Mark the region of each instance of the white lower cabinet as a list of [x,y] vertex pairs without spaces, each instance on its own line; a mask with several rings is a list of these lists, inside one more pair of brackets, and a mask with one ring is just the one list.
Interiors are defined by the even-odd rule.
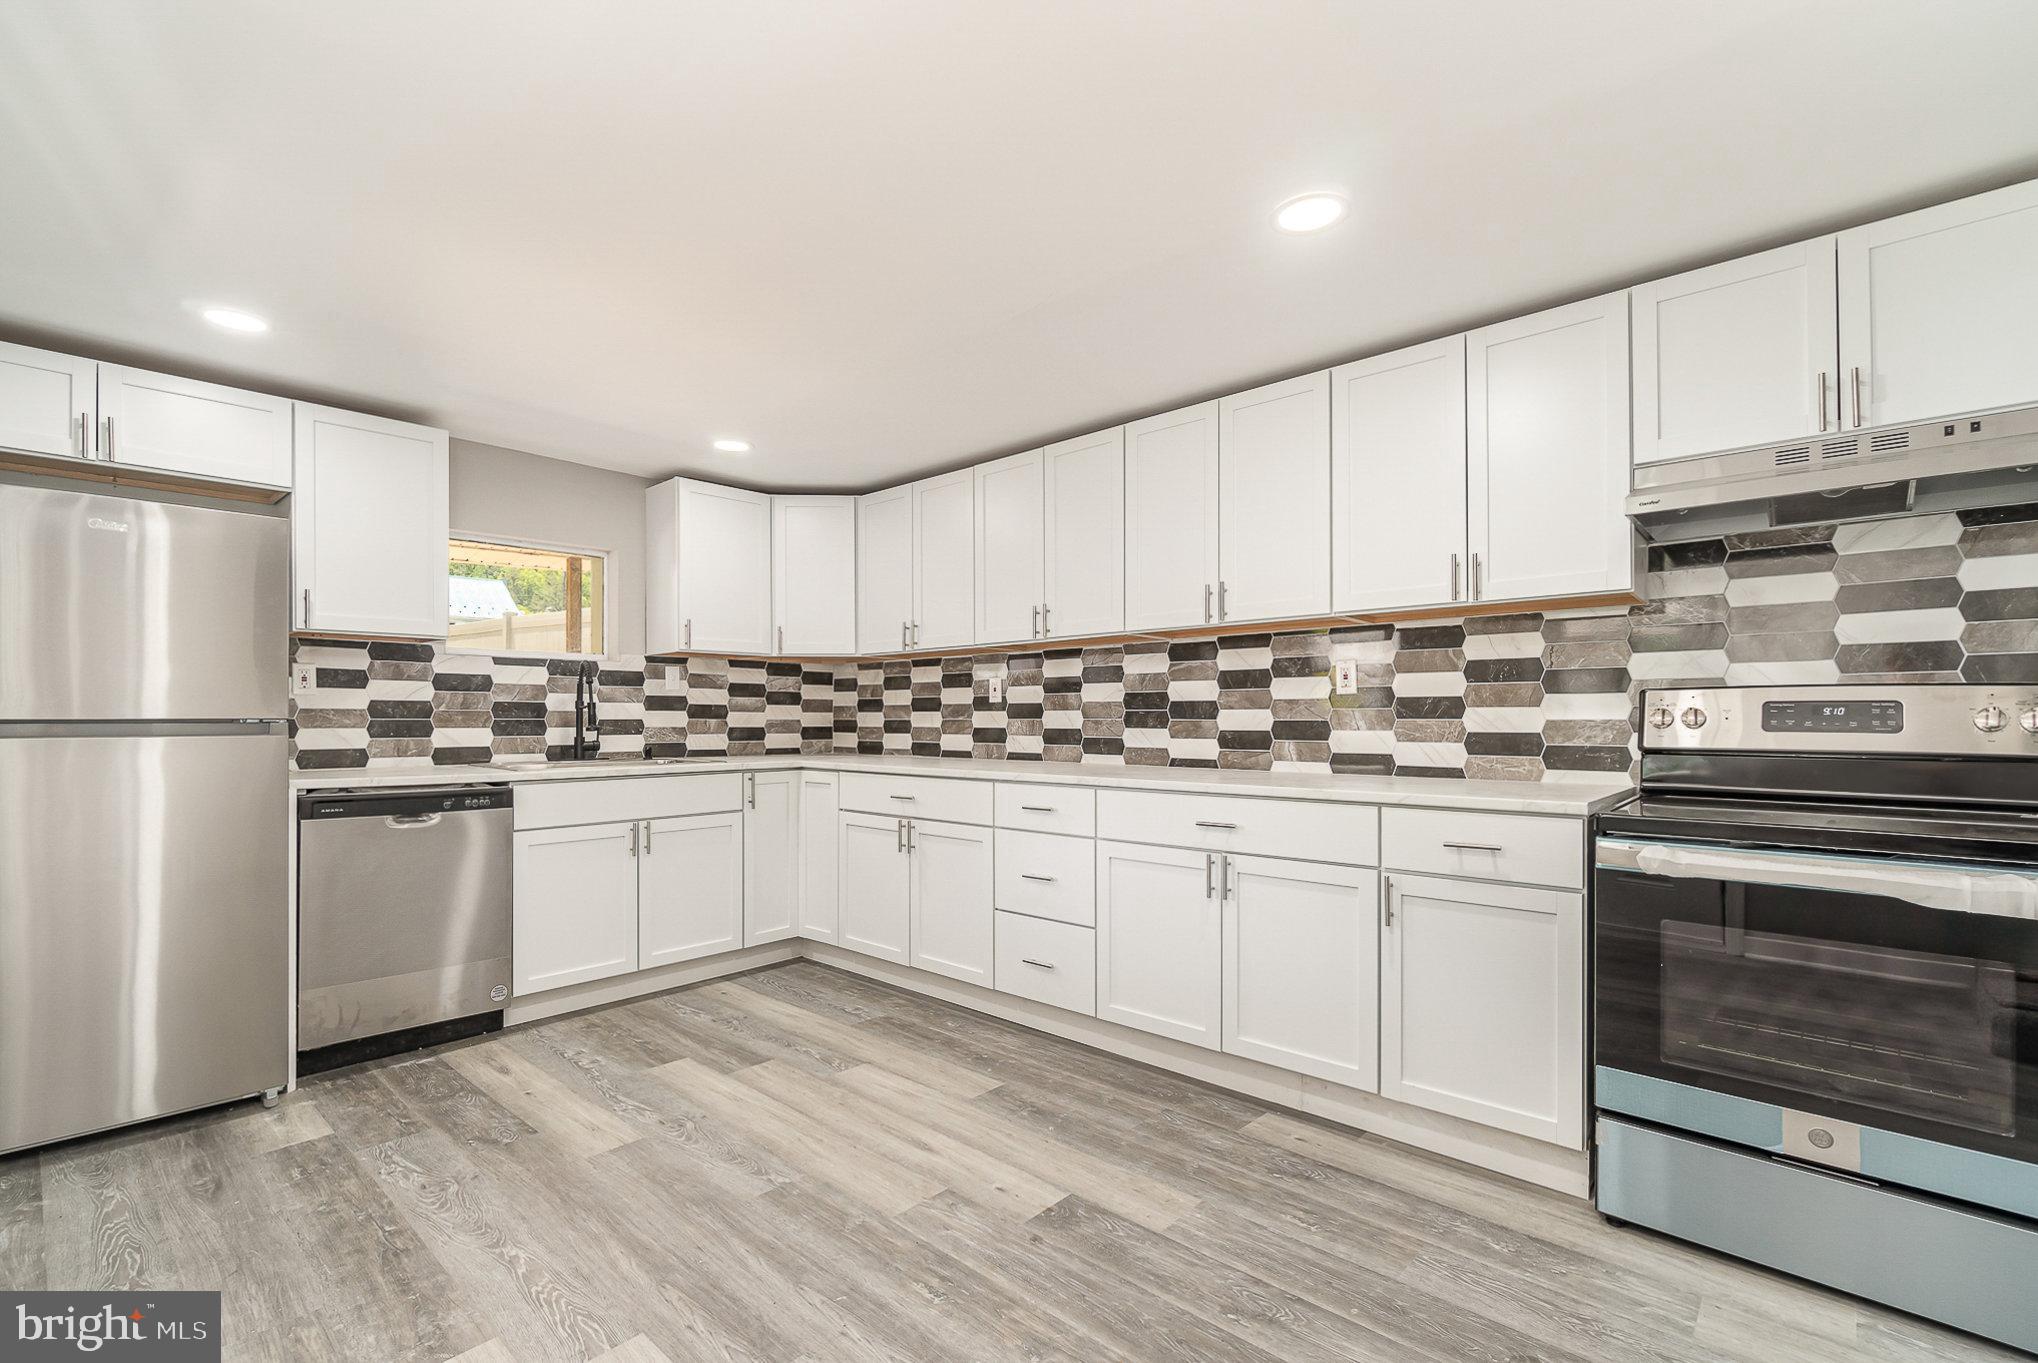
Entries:
[[838,943],[844,948],[903,964],[909,963],[910,881],[904,819],[846,811],[838,816]]
[[833,772],[804,772],[800,774],[800,793],[798,802],[800,883],[799,892],[800,936],[830,943],[838,941],[838,780]]
[[1378,1087],[1379,910],[1376,871],[1265,857],[1225,857],[1221,867],[1223,916],[1223,1048],[1226,1052],[1367,1091]]
[[729,812],[644,821],[642,854],[638,859],[638,968],[645,969],[717,954],[744,946],[744,813]]
[[1217,854],[1104,841],[1097,845],[1097,1017],[1214,1050],[1220,1048],[1222,1003],[1221,908],[1214,889]]
[[1096,1013],[1096,933],[1091,928],[999,911],[994,916],[994,954],[993,987],[998,991],[1093,1017]]
[[513,836],[513,990],[519,996],[626,973],[638,968],[638,858],[633,855],[640,832],[636,822],[522,831]]
[[992,984],[993,829],[915,819],[907,821],[907,844],[911,886],[910,963],[918,968],[986,987]]
[[1386,877],[1381,939],[1380,1092],[1382,1096],[1576,1149],[1583,1133],[1583,900],[1579,893],[1395,874]]
[[743,817],[743,946],[756,945],[790,938],[798,934],[803,861],[800,857],[800,773],[792,771],[746,773],[746,807]]

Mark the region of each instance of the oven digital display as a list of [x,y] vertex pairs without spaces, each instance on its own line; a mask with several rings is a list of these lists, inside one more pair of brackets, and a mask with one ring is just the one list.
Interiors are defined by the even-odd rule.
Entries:
[[1762,729],[1771,732],[1810,732],[1895,734],[1903,731],[1903,703],[1895,700],[1867,700],[1841,701],[1802,700],[1798,701],[1767,701],[1762,706]]

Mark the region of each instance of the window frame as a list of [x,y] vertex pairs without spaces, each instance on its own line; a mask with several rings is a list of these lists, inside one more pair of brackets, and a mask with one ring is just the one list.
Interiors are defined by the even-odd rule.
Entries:
[[614,559],[613,550],[490,533],[470,532],[448,527],[449,567],[451,541],[462,541],[589,558],[599,558],[603,561],[601,613],[603,637],[608,650],[600,653],[508,648],[480,649],[452,643],[449,635],[442,651],[448,656],[497,658],[505,657],[589,661],[613,656],[615,616],[610,574]]

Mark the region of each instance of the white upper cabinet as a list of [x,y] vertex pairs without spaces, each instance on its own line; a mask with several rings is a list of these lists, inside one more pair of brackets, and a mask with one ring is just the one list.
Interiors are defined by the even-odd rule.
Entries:
[[2038,402],[2038,183],[2033,181],[1842,232],[1838,237],[1840,288],[1840,376],[1846,428],[1906,422]]
[[1043,452],[1035,449],[974,467],[975,530],[976,642],[1005,643],[1040,638],[1042,609],[1046,599]]
[[97,450],[96,361],[9,343],[0,343],[0,448],[36,455],[92,458]]
[[1124,555],[1125,567],[1125,628],[1134,630],[1196,626],[1214,621],[1219,559],[1219,403],[1212,401],[1128,424],[1125,428]]
[[1634,536],[1623,509],[1630,479],[1628,309],[1626,293],[1616,293],[1483,328],[1467,336],[1470,597],[1475,600],[1515,600],[1630,591],[1634,584]]
[[657,653],[681,650],[754,656],[773,652],[772,607],[772,498],[768,495],[686,479],[672,479],[647,490],[647,652]]
[[974,641],[976,617],[975,568],[975,470],[965,469],[914,483],[914,610],[910,635],[912,648],[934,649],[968,645]]
[[286,399],[158,373],[100,364],[97,378],[101,457],[122,465],[159,470],[199,478],[289,489],[292,484],[292,403]]
[[1643,464],[1816,435],[1839,429],[1835,238],[1828,236],[1638,286],[1629,292],[1633,331],[1633,461]]
[[857,497],[857,640],[860,653],[880,653],[904,650],[908,645],[914,608],[914,488],[911,484]]
[[1045,495],[1046,589],[1042,613],[1042,635],[1057,638],[1116,633],[1125,628],[1125,484],[1123,427],[1050,445],[1043,452]]
[[1422,606],[1460,601],[1466,588],[1466,480],[1465,341],[1461,335],[1341,366],[1331,372],[1333,609],[1341,612]]
[[1321,615],[1330,609],[1330,377],[1326,370],[1221,399],[1218,619],[1230,622]]
[[852,654],[857,650],[856,615],[856,498],[844,496],[776,496],[772,498],[773,594],[774,652],[794,654]]
[[295,405],[295,492],[291,509],[293,548],[293,622],[299,630],[355,635],[444,638],[448,625],[448,436],[442,430],[306,404]]

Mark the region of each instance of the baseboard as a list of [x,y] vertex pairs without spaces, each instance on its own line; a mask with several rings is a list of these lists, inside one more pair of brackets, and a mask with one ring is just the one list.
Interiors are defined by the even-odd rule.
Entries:
[[822,942],[804,940],[799,944],[806,958],[1107,1052],[1581,1199],[1589,1196],[1588,1154],[1418,1108],[1255,1061],[1208,1050],[864,955]]
[[603,980],[568,986],[517,998],[505,1010],[504,1025],[518,1025],[703,982],[798,958],[802,955],[800,941],[789,939],[687,962],[660,967]]

